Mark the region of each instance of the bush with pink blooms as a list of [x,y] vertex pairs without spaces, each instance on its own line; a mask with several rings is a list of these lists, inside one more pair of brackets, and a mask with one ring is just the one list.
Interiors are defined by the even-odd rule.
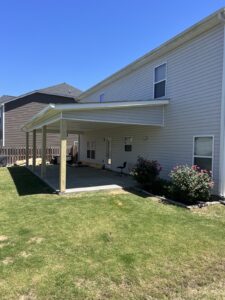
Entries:
[[158,161],[154,160],[148,160],[144,158],[139,156],[136,164],[133,169],[133,175],[135,180],[146,188],[148,189],[151,188],[158,177],[162,169]]
[[193,203],[200,201],[208,201],[210,198],[212,189],[214,184],[211,175],[211,173],[206,170],[201,170],[198,166],[194,166],[190,167],[186,165],[181,165],[183,166],[178,166],[173,169],[170,174],[171,182],[171,189],[172,197],[176,200]]

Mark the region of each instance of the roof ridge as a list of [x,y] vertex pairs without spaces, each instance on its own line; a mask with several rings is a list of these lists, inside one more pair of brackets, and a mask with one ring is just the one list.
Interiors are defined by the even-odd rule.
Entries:
[[11,96],[5,95],[1,97],[0,98],[3,101],[0,101],[0,103],[4,103],[16,100],[33,94],[38,93],[49,95],[58,96],[62,97],[71,98],[75,100],[81,92],[82,91],[73,86],[66,83],[62,83],[40,89],[33,90],[29,92],[22,94],[18,96]]

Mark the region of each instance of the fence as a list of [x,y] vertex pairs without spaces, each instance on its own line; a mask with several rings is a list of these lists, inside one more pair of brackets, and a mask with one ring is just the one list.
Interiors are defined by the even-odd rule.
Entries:
[[[26,151],[25,147],[16,147],[18,148],[12,147],[0,147],[0,156],[5,156],[7,159],[7,165],[14,165],[16,162],[17,161],[26,159]],[[58,156],[60,153],[60,148],[58,147],[51,147],[46,149],[46,158],[49,162],[53,157],[54,156]],[[36,155],[37,159],[39,157],[41,157],[41,148],[37,148]],[[29,156],[31,159],[33,152],[32,148],[29,148]],[[66,150],[69,151],[69,149]]]

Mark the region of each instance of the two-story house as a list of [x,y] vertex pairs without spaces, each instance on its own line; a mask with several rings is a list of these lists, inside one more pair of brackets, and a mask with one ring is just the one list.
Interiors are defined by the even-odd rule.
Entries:
[[[114,170],[125,161],[127,162],[127,173],[136,162],[138,156],[156,160],[162,165],[162,176],[166,178],[173,167],[180,164],[197,165],[204,169],[212,171],[212,175],[215,182],[215,192],[225,196],[225,32],[225,10],[221,9],[130,64],[81,94],[77,98],[79,104],[57,105],[52,105],[37,115],[22,128],[28,133],[36,129],[59,130],[60,134],[62,155],[64,156],[64,148],[66,144],[66,133],[70,131],[80,135],[80,151],[79,156],[81,161],[103,164],[110,169]],[[63,193],[66,189],[65,160],[61,157],[60,189]]]

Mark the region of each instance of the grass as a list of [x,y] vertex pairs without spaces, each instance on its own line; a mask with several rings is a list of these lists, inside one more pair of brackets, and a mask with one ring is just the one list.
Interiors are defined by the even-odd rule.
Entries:
[[200,209],[193,212],[174,206],[159,203],[151,198],[145,198],[130,193],[104,192],[80,194],[67,196],[56,196],[39,180],[23,168],[14,168],[9,170],[0,168],[0,299],[9,299],[135,299],[225,299],[225,206],[216,206]]

